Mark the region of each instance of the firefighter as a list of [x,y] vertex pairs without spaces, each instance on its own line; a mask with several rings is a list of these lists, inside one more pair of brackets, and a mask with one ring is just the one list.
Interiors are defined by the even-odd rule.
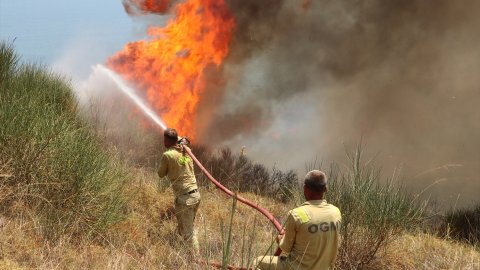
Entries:
[[177,231],[189,247],[193,248],[193,251],[198,253],[198,240],[194,228],[194,221],[201,199],[193,169],[193,160],[183,151],[182,147],[188,147],[185,145],[181,145],[176,129],[168,128],[164,131],[164,145],[166,149],[162,156],[158,172],[159,178],[167,177],[172,187],[175,198],[175,214],[177,221]]
[[333,269],[338,250],[340,243],[340,232],[341,214],[338,208],[330,204],[324,199],[324,195],[327,190],[327,180],[325,175],[322,171],[314,170],[306,174],[304,182],[304,195],[307,201],[299,207],[289,211],[284,230],[284,234],[277,237],[277,242],[282,251],[281,256],[266,256],[258,257],[255,262],[257,269],[266,270],[283,270],[290,269],[313,270]]

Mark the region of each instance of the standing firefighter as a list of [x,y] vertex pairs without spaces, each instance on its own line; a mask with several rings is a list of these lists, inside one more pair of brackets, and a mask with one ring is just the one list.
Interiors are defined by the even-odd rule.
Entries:
[[188,245],[194,249],[194,251],[198,251],[198,242],[194,228],[194,223],[195,217],[200,201],[200,197],[194,173],[192,160],[188,155],[183,152],[182,147],[179,143],[179,139],[176,129],[169,128],[164,131],[164,145],[167,149],[162,156],[158,173],[160,178],[167,176],[172,186],[175,198],[175,213],[178,224],[177,228],[180,235]]
[[277,241],[282,251],[281,257],[271,256],[265,256],[257,258],[255,263],[257,269],[266,270],[284,270],[288,269],[315,270],[333,269],[340,242],[339,229],[340,231],[341,214],[338,208],[326,202],[324,195],[327,189],[327,182],[325,174],[318,170],[312,170],[305,176],[304,187],[304,194],[307,201],[299,207],[289,211],[285,226],[285,234],[277,236]]

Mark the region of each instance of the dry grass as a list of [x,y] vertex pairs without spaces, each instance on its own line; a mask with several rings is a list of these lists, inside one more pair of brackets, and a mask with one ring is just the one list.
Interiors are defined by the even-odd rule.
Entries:
[[383,251],[385,255],[382,260],[377,260],[371,265],[371,269],[480,269],[480,254],[479,249],[472,246],[436,237],[429,234],[420,234],[416,235],[406,234],[392,243]]
[[[128,188],[131,195],[128,207],[130,212],[127,219],[110,228],[103,236],[103,240],[98,242],[86,239],[75,245],[65,237],[52,245],[44,241],[33,215],[27,215],[14,220],[0,219],[0,269],[209,269],[194,263],[178,240],[175,231],[176,222],[170,209],[173,204],[173,196],[170,189],[162,191],[154,181],[157,177],[152,173],[139,171],[136,178],[130,182]],[[373,269],[480,269],[480,252],[468,246],[437,238],[427,234],[411,235],[405,234],[380,251],[368,268]],[[267,250],[275,233],[273,227],[263,216],[243,205],[237,204],[233,223],[231,265],[245,265],[255,257],[264,254]],[[199,258],[220,262],[222,258],[223,242],[220,229],[222,222],[228,227],[232,199],[216,190],[201,189],[202,200],[196,225],[201,247]],[[280,204],[268,199],[251,194],[241,194],[271,210],[280,220],[293,205]]]
[[[0,230],[0,268],[15,269],[114,269],[206,269],[207,267],[194,264],[176,236],[176,221],[172,214],[173,196],[170,188],[162,192],[153,180],[157,178],[154,174],[139,171],[136,178],[129,183],[128,190],[131,195],[128,206],[128,218],[112,227],[96,243],[90,239],[81,240],[77,245],[66,239],[61,239],[53,244],[44,241],[34,219],[34,215],[14,220],[3,220]],[[199,259],[220,262],[222,258],[223,242],[221,232],[221,224],[228,228],[232,199],[216,190],[201,189],[202,201],[197,217],[196,226],[201,247]],[[265,253],[275,233],[273,226],[259,214],[246,206],[238,204],[233,221],[231,264],[238,265],[245,265],[255,257]],[[241,194],[271,210],[278,216],[282,216],[288,210],[286,205],[275,205],[274,201],[250,194]]]

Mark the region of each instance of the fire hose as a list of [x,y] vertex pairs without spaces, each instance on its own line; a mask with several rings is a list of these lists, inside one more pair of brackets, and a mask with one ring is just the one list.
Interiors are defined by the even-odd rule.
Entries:
[[[274,226],[280,234],[284,233],[282,226],[269,211],[262,207],[242,197],[235,194],[224,186],[218,181],[209,173],[195,156],[189,147],[182,143],[183,150],[188,154],[203,173],[214,185],[228,195],[245,204],[258,211],[266,217]],[[248,270],[245,268],[236,268],[228,265],[227,269]],[[275,252],[274,256],[279,256],[281,252],[281,248],[277,248],[276,252]],[[211,263],[209,264],[220,269],[222,265],[215,263]]]

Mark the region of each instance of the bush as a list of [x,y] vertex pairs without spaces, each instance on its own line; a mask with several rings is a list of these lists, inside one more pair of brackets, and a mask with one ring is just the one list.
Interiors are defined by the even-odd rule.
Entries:
[[[208,171],[218,180],[227,187],[233,191],[250,192],[266,196],[282,202],[287,202],[293,197],[292,191],[297,189],[298,185],[298,178],[295,172],[291,170],[286,172],[283,172],[276,168],[269,170],[263,165],[252,162],[244,153],[234,154],[231,149],[225,147],[218,150],[216,154],[212,153],[210,149],[204,146],[197,146],[193,149],[195,155]],[[205,186],[209,185],[210,181],[201,174],[196,177],[200,185]],[[201,171],[197,168],[197,172]]]
[[20,216],[33,213],[39,218],[43,235],[49,239],[54,239],[63,234],[78,235],[97,235],[108,225],[122,218],[123,196],[123,185],[128,176],[125,167],[117,159],[109,157],[113,154],[100,148],[92,131],[77,115],[77,107],[70,85],[61,77],[34,65],[20,65],[12,46],[4,42],[0,44],[0,122],[2,127],[0,131],[0,212],[7,216]]
[[446,226],[443,230],[448,236],[458,240],[466,242],[470,244],[477,245],[480,243],[480,204],[479,204],[469,209],[467,208],[454,211],[450,211],[445,215]]

